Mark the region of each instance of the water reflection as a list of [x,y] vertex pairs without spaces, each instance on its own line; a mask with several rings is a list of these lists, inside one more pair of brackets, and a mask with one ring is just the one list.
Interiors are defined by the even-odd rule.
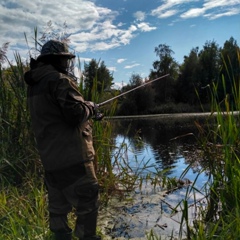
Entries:
[[[128,147],[125,153],[124,153],[130,162],[131,167],[136,170],[144,167],[146,168],[141,174],[146,174],[150,172],[163,171],[166,176],[173,177],[179,177],[191,161],[192,162],[198,162],[198,152],[200,154],[196,141],[198,133],[194,123],[181,119],[175,120],[171,119],[165,120],[154,118],[152,119],[135,119],[113,120],[112,122],[114,131],[114,138],[117,144],[121,144],[124,142]],[[193,180],[200,168],[199,164],[195,164],[188,174],[189,180]]]
[[[113,132],[113,137],[118,147],[114,155],[118,156],[116,161],[123,165],[127,163],[135,173],[139,176],[140,174],[144,176],[150,173],[154,174],[160,172],[166,176],[179,178],[183,172],[189,165],[190,162],[194,163],[185,176],[189,180],[193,181],[198,177],[194,186],[200,190],[207,180],[206,174],[198,174],[201,167],[198,163],[201,156],[201,152],[196,143],[198,133],[193,122],[185,121],[182,119],[172,119],[170,118],[166,120],[154,118],[155,119],[136,119],[112,120]],[[182,187],[169,193],[163,197],[160,189],[153,189],[151,183],[147,182],[141,189],[136,189],[132,202],[124,203],[125,205],[121,208],[121,213],[117,215],[115,226],[111,233],[113,238],[124,237],[128,239],[144,237],[147,231],[151,229],[160,236],[171,236],[172,232],[177,239],[180,227],[181,217],[181,209],[178,205],[180,201],[186,197],[186,191],[188,194],[188,203],[191,204],[195,201],[200,200],[203,196],[200,191],[195,191],[187,192],[187,186]],[[195,219],[196,213],[196,204],[188,209],[189,219]],[[178,206],[178,213],[173,215],[171,213],[176,206]],[[122,148],[122,155],[117,153]]]

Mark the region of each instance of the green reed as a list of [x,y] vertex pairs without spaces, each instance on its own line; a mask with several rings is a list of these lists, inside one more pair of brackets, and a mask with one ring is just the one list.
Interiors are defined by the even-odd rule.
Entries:
[[31,179],[25,182],[21,189],[15,186],[9,185],[1,189],[0,194],[0,201],[1,205],[0,212],[0,235],[1,239],[11,240],[12,239],[22,239],[26,240],[39,239],[50,239],[46,218],[47,214],[46,205],[46,201],[47,201],[45,189],[42,184]]
[[[47,216],[47,193],[43,181],[43,171],[36,148],[34,136],[31,127],[31,121],[27,105],[27,87],[24,81],[24,74],[29,68],[28,63],[23,63],[19,54],[15,53],[15,65],[8,61],[9,67],[4,68],[0,64],[0,239],[51,239],[51,235],[48,229]],[[93,121],[93,129],[94,145],[96,152],[96,160],[95,162],[101,190],[101,200],[102,204],[107,204],[109,198],[116,193],[122,195],[117,186],[117,182],[121,180],[121,185],[133,186],[132,182],[136,181],[127,170],[122,167],[120,177],[113,173],[112,157],[111,153],[115,146],[111,139],[112,131],[111,123],[106,119],[99,121]],[[96,85],[95,83],[92,90],[93,102],[98,102],[109,96],[104,96],[96,91]],[[98,109],[108,115],[113,115],[116,108],[116,101],[114,101],[109,108]],[[79,90],[85,94],[83,87],[83,81],[79,81]],[[74,225],[74,215],[70,220],[70,224]]]
[[[0,65],[0,198],[0,239],[51,239],[47,224],[46,192],[42,179],[42,169],[35,146],[35,142],[31,127],[31,123],[26,103],[26,87],[23,76],[29,65],[23,63],[19,54],[15,54],[16,65],[9,64],[10,68],[4,69]],[[224,100],[219,103],[217,96],[217,90],[220,83],[226,89],[226,84],[224,75],[221,82],[213,85],[211,89],[212,103],[212,114],[206,122],[205,126],[196,123],[200,136],[198,140],[203,152],[203,170],[209,172],[209,180],[204,189],[198,190],[195,186],[196,181],[187,189],[185,198],[180,206],[183,213],[180,226],[183,232],[183,226],[187,226],[186,235],[188,239],[238,239],[240,235],[239,225],[240,221],[240,198],[239,191],[240,187],[239,150],[239,114],[233,114],[233,109],[239,110],[240,100],[240,87],[237,83],[240,79],[232,75],[233,80],[231,100],[227,94]],[[168,179],[163,177],[162,173],[157,173],[155,178],[150,174],[144,179],[140,177],[142,171],[148,168],[147,163],[137,170],[133,170],[122,152],[130,150],[124,141],[113,155],[111,150],[116,149],[116,143],[112,142],[112,126],[110,121],[104,119],[100,122],[93,122],[94,130],[94,145],[96,152],[96,162],[97,173],[102,192],[101,197],[105,204],[113,194],[117,193],[123,196],[125,191],[132,191],[138,184],[140,188],[145,180],[150,181],[155,188],[161,179],[162,186],[170,189],[176,185],[174,179]],[[207,203],[207,207],[196,201],[196,208],[198,208],[199,219],[192,226],[189,222],[188,207],[188,197],[204,190],[205,194],[204,198]],[[103,93],[96,93],[96,82],[91,89],[94,103],[101,101],[106,97]],[[99,109],[109,116],[114,114],[116,107],[116,102],[112,102],[111,107]],[[162,239],[150,232],[147,239]],[[186,173],[190,167],[183,173],[182,178]],[[81,81],[79,87],[83,90]],[[135,158],[137,164],[140,160]],[[119,169],[115,173],[114,169]]]
[[27,89],[24,80],[24,72],[28,69],[27,65],[22,62],[20,55],[15,53],[15,65],[8,61],[9,67],[4,68],[0,65],[0,239],[47,239],[46,202],[46,193],[43,185],[38,183],[42,182],[41,175],[41,168],[35,145],[33,134],[30,125],[30,119],[26,103],[26,97]]
[[0,181],[8,181],[17,183],[21,177],[21,174],[27,171],[27,167],[32,167],[33,156],[36,158],[33,135],[30,129],[30,122],[29,115],[26,104],[26,87],[24,81],[24,72],[26,68],[21,61],[20,55],[16,53],[15,56],[16,65],[12,65],[9,61],[9,67],[5,69],[0,66]]
[[[235,74],[227,70],[228,77],[232,78],[231,87],[231,96],[226,90],[226,76],[222,76],[221,82],[215,83],[210,87],[211,103],[212,114],[206,121],[205,126],[195,123],[199,130],[199,135],[198,142],[202,149],[202,158],[201,163],[203,167],[203,172],[207,172],[209,176],[208,180],[201,192],[205,194],[204,199],[206,203],[196,202],[196,206],[198,209],[198,216],[195,220],[194,224],[189,224],[190,220],[188,214],[188,205],[187,201],[189,194],[197,190],[192,183],[187,191],[186,195],[181,204],[182,208],[182,219],[180,227],[182,231],[184,226],[186,226],[186,239],[239,239],[240,233],[239,225],[240,223],[240,196],[239,192],[240,186],[240,154],[239,150],[240,142],[240,130],[239,125],[240,115],[238,111],[240,102],[240,88],[239,84],[240,76]],[[225,99],[219,100],[218,96],[218,90],[219,86],[223,88],[225,92]],[[238,52],[239,61],[240,59],[240,53]],[[225,67],[228,65],[225,62]],[[182,239],[182,234],[179,238]]]

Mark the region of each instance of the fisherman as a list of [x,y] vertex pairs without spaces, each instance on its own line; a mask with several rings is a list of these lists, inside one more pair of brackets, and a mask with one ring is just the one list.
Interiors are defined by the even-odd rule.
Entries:
[[25,80],[28,85],[28,104],[30,112],[33,130],[36,138],[37,146],[44,169],[45,181],[48,193],[49,228],[54,234],[56,240],[72,240],[72,230],[68,224],[68,214],[75,208],[77,217],[74,232],[75,236],[84,240],[97,240],[102,239],[96,233],[98,209],[99,187],[95,172],[93,163],[95,152],[94,152],[92,136],[92,124],[91,117],[101,121],[103,116],[97,111],[96,103],[85,101],[78,89],[72,72],[75,55],[68,51],[67,44],[54,40],[50,40],[42,46],[41,52],[36,60],[31,59],[29,71],[25,73]]

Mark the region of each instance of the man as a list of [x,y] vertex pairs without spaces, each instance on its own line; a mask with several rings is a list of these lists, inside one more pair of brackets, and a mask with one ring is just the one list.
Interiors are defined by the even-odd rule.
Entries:
[[49,223],[50,229],[54,234],[56,240],[68,240],[72,239],[72,230],[68,227],[67,216],[74,206],[77,217],[74,233],[80,239],[88,240],[101,239],[96,233],[96,229],[98,209],[98,182],[95,173],[93,163],[95,153],[93,148],[92,135],[91,118],[96,117],[101,120],[102,116],[96,115],[97,111],[94,103],[85,101],[77,88],[74,77],[70,73],[69,68],[71,62],[76,56],[69,52],[66,44],[59,41],[51,40],[42,45],[41,53],[36,60],[31,59],[30,66],[31,70],[25,73],[25,80],[28,85],[28,102],[34,133],[36,138],[37,146],[45,172],[45,181],[48,192]]

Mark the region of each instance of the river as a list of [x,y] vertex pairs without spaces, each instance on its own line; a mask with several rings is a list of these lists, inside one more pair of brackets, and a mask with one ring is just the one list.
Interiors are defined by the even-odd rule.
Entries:
[[[189,219],[195,219],[197,213],[195,201],[200,201],[204,196],[200,192],[205,190],[201,189],[208,180],[208,176],[205,172],[200,174],[201,168],[200,162],[201,154],[201,150],[198,144],[198,131],[194,122],[196,121],[200,124],[205,123],[206,114],[195,114],[189,115],[180,114],[176,115],[146,116],[142,118],[130,117],[126,118],[111,119],[113,128],[113,138],[117,147],[113,152],[113,156],[118,155],[118,164],[125,165],[133,171],[139,178],[143,178],[149,175],[179,179],[184,171],[192,164],[184,177],[184,182],[181,181],[177,188],[170,192],[163,192],[158,185],[154,186],[148,182],[144,183],[141,189],[136,188],[132,201],[119,203],[113,201],[113,205],[117,207],[119,213],[112,223],[109,227],[109,235],[115,239],[146,239],[146,235],[152,231],[163,239],[171,239],[171,236],[178,237],[181,219],[181,204],[177,208],[179,212],[172,215],[172,211],[178,204],[181,200],[186,199],[189,205],[193,204],[189,209]],[[195,188],[200,190],[188,192],[193,182]],[[184,224],[181,232],[184,234]],[[117,160],[114,158],[113,163]],[[118,170],[116,167],[116,174]]]

